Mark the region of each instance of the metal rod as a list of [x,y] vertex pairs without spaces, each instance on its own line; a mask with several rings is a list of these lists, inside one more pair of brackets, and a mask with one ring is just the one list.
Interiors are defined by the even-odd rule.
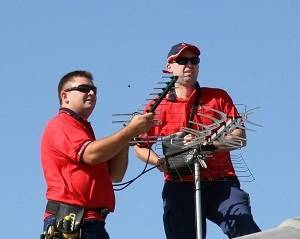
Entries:
[[131,113],[114,113],[116,114],[112,114],[112,116],[130,116],[133,114]]
[[152,112],[153,113],[163,99],[168,93],[171,88],[174,87],[176,80],[177,82],[178,77],[176,76],[171,76],[173,77],[169,77],[172,79],[165,88],[164,90],[158,98],[156,99],[155,100],[154,104],[152,105],[148,111],[148,112]]
[[195,199],[196,217],[196,231],[197,239],[202,239],[202,215],[201,196],[201,191],[200,172],[200,161],[198,160],[196,160],[194,164],[194,168],[195,192]]

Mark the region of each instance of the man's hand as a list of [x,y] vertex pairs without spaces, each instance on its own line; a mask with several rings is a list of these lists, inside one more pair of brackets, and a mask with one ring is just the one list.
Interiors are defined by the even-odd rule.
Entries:
[[139,115],[134,116],[127,126],[131,131],[134,137],[142,133],[149,131],[153,124],[154,113],[146,113],[145,114]]
[[187,145],[192,142],[192,141],[195,137],[195,136],[191,134],[186,134],[188,135],[184,136],[183,140],[183,144],[186,145]]
[[158,170],[162,172],[163,172],[167,171],[166,160],[164,157],[159,157],[161,158],[158,158],[156,165]]

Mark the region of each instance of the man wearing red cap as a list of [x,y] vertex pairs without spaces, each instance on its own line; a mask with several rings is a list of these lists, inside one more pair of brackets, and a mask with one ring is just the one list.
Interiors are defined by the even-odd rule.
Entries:
[[[227,92],[221,89],[201,87],[197,81],[200,58],[200,50],[196,46],[185,43],[179,43],[172,47],[167,57],[166,70],[178,78],[174,90],[158,105],[156,119],[161,123],[154,126],[147,132],[146,137],[152,136],[156,137],[161,136],[166,138],[182,132],[183,127],[188,127],[198,129],[196,125],[190,125],[189,120],[204,125],[212,124],[212,119],[217,117],[212,109],[220,111],[226,114],[228,118],[239,117],[238,112]],[[207,168],[201,168],[201,181],[202,225],[203,239],[206,234],[206,218],[218,225],[229,238],[240,236],[260,231],[253,219],[248,194],[240,188],[240,184],[233,167],[228,146],[214,140],[210,146],[213,151],[210,159],[206,161]],[[176,174],[170,168],[170,164],[160,157],[150,148],[150,144],[141,144],[135,147],[136,156],[154,165],[159,165],[160,170],[164,172],[165,182],[162,194],[164,205],[164,213],[163,218],[166,237],[170,239],[196,239],[195,217],[194,180],[192,172],[176,170]],[[237,128],[231,134],[242,138],[246,138],[244,130]],[[191,140],[191,135],[182,136],[185,143]],[[241,139],[241,147],[245,146],[245,141]],[[164,154],[166,150],[163,142]]]

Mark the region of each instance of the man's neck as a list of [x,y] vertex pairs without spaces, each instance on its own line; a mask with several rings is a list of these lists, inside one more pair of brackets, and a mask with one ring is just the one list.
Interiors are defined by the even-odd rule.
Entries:
[[191,95],[193,92],[195,88],[195,86],[189,86],[191,87],[184,86],[180,84],[176,84],[175,86],[175,90],[177,98],[186,99],[188,99]]
[[61,109],[66,109],[68,111],[72,111],[73,113],[73,114],[77,115],[77,117],[82,119],[83,120],[87,120],[89,115],[83,114],[86,112],[80,112],[77,110],[72,108],[65,105],[61,105]]

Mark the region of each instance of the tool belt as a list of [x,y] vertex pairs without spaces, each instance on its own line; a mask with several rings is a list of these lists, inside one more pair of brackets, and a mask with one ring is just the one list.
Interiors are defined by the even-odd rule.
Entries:
[[[55,220],[53,224],[48,226],[46,230],[40,237],[40,239],[81,239],[81,224],[83,219],[85,208],[62,203],[56,201],[48,200],[46,208],[46,212],[53,214],[55,216]],[[98,212],[104,220],[109,213],[109,210],[106,208],[97,208],[95,209],[88,209]]]

